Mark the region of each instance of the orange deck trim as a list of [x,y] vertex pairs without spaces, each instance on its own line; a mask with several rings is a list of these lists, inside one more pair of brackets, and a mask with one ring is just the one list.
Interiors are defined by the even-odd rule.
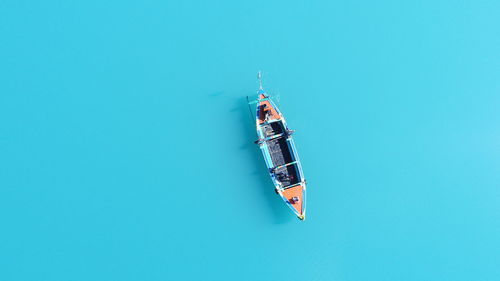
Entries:
[[[291,204],[297,211],[301,216],[302,214],[303,194],[303,186],[301,185],[297,185],[297,186],[286,189],[282,192],[283,195]],[[299,202],[293,203],[292,199],[293,197],[297,197],[299,198]]]
[[[271,113],[268,120],[276,120],[280,119],[280,117],[278,113],[268,100],[267,100],[259,103],[259,124],[265,123],[266,122],[265,115],[266,117],[265,111],[270,111]],[[259,95],[259,99],[263,99],[266,98],[263,94]],[[265,106],[265,110],[263,110],[264,104]]]

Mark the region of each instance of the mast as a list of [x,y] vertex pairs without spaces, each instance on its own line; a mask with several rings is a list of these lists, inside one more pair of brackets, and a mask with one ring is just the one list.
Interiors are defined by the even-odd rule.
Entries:
[[259,82],[259,91],[262,91],[263,90],[262,81],[262,72],[260,71],[258,71],[257,78]]

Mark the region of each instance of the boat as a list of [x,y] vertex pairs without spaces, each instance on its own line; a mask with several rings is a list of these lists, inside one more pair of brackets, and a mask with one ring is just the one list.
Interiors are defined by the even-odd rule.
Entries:
[[283,115],[274,102],[264,90],[262,86],[262,77],[261,72],[258,73],[259,89],[257,92],[258,98],[249,104],[256,104],[256,127],[258,138],[255,142],[259,147],[262,152],[270,176],[274,184],[276,192],[300,220],[304,220],[306,212],[306,181],[303,174],[301,163],[298,156],[297,151],[292,135],[294,131],[289,128]]

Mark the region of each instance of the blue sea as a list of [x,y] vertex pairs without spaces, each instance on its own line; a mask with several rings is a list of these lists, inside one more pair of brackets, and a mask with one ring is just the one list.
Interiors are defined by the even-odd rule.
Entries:
[[[150,281],[155,280],[386,281],[500,281],[500,2],[490,0],[468,1],[259,1],[126,1],[57,1],[7,0],[0,2],[0,281]],[[307,220],[299,221],[276,194],[257,145],[254,117],[246,102],[246,96],[256,97],[258,70],[262,70],[264,87],[279,105],[291,128],[308,183]]]

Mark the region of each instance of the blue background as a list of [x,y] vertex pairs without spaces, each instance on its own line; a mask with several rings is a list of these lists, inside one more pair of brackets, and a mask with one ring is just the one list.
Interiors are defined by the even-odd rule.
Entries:
[[[500,280],[500,82],[500,1],[123,1],[6,1],[0,3],[0,280],[274,280],[397,280]],[[278,100],[291,128],[296,130],[295,138],[308,182],[308,219],[299,222],[275,194],[261,155],[253,142],[257,135],[244,96],[255,94],[258,69],[264,70],[264,86]]]

